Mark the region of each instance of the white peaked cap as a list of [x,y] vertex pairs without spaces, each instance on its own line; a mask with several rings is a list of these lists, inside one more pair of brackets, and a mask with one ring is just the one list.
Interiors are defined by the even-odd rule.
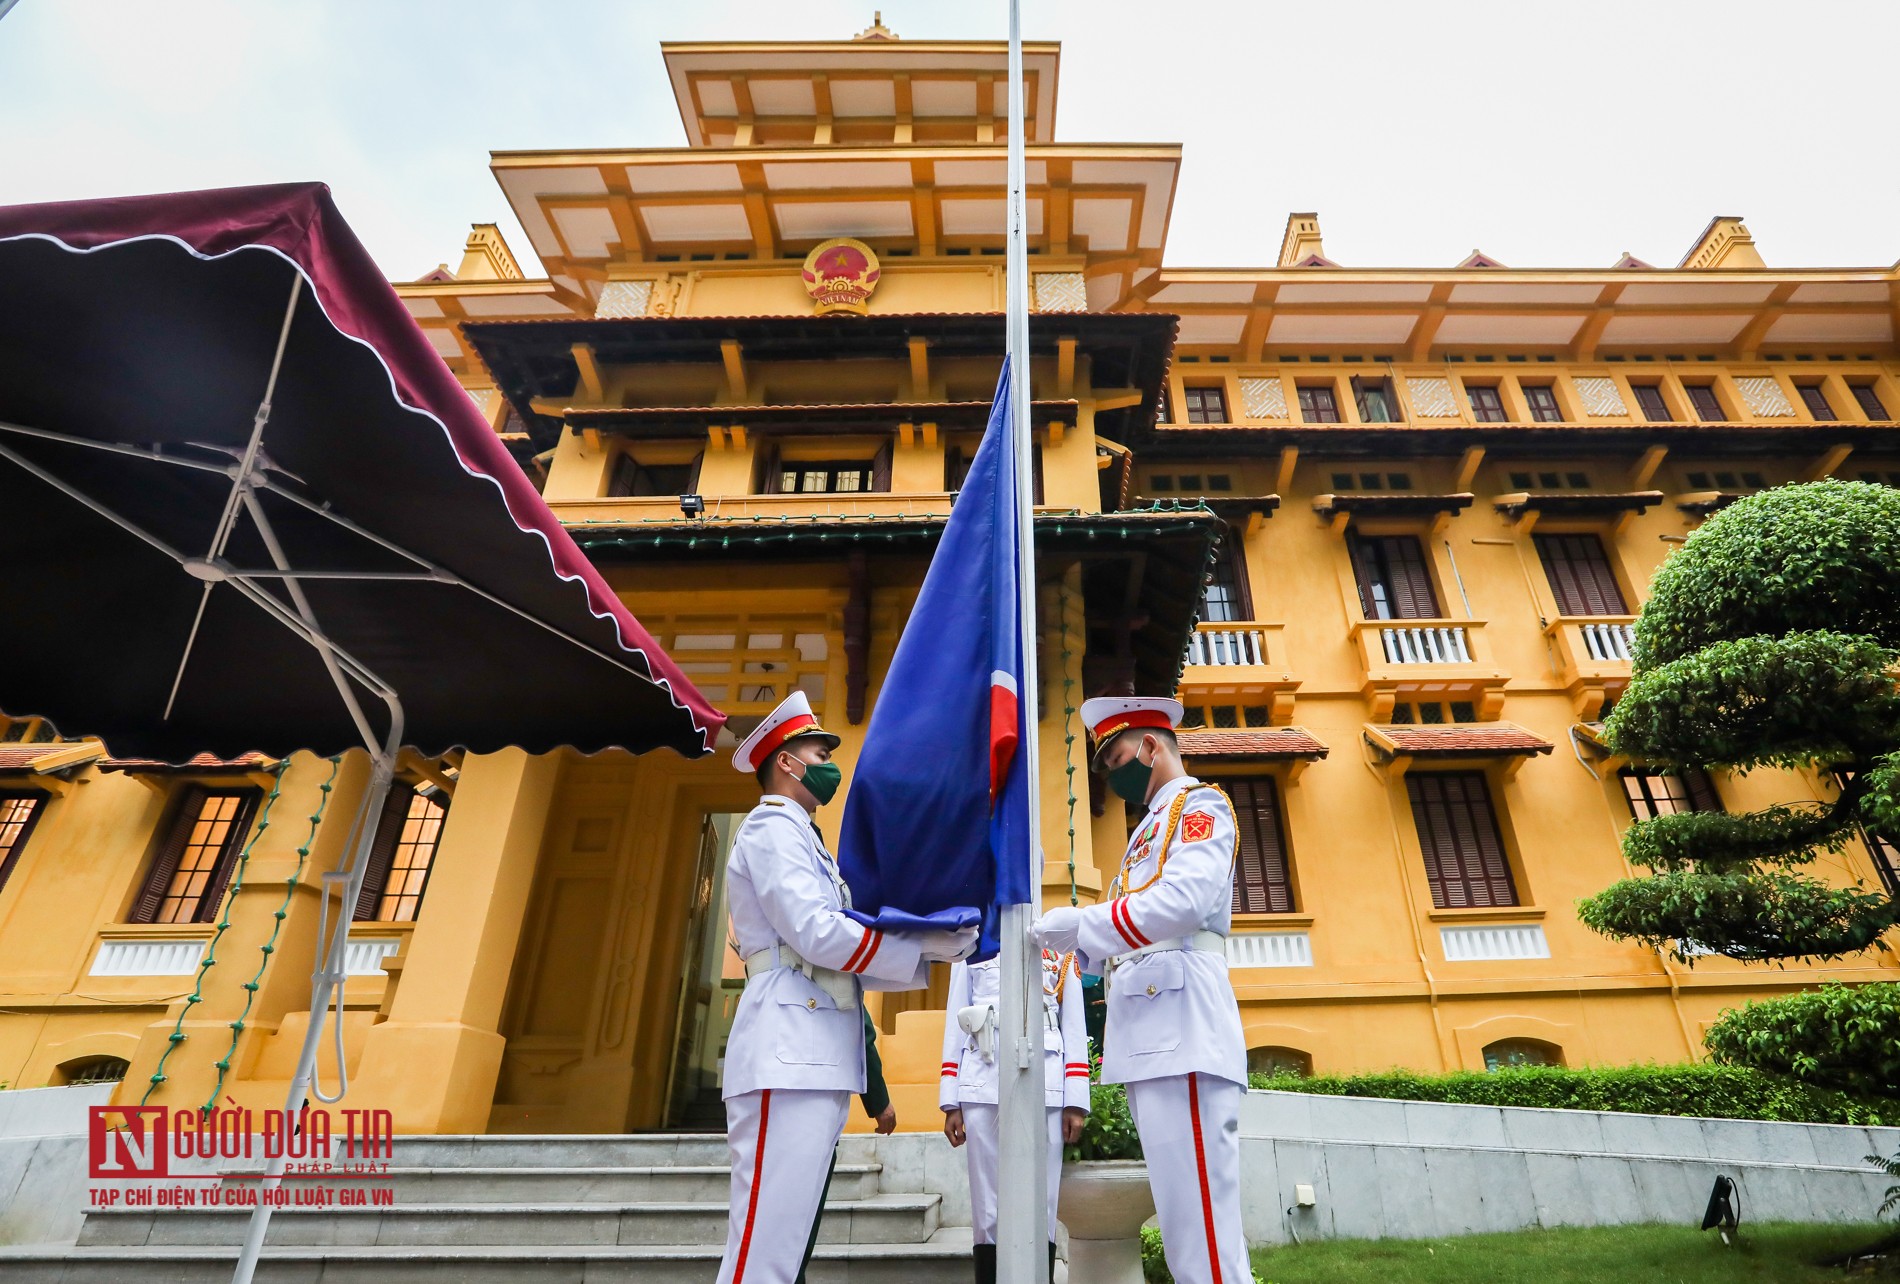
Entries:
[[735,770],[745,773],[754,773],[762,763],[789,741],[808,736],[823,737],[834,749],[840,742],[840,737],[820,727],[805,692],[794,689],[735,749],[732,760]]

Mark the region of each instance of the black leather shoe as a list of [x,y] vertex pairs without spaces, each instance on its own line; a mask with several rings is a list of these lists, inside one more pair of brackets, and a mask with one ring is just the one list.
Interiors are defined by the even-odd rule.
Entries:
[[976,1284],[997,1284],[997,1250],[995,1244],[974,1244],[973,1249],[974,1273]]

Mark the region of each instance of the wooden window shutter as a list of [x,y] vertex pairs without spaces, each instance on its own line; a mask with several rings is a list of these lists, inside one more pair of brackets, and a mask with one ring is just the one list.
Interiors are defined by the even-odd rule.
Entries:
[[969,467],[961,445],[952,444],[946,446],[944,457],[944,489],[949,492],[957,492],[960,488]]
[[177,869],[206,796],[206,791],[202,786],[188,785],[178,791],[178,795],[161,831],[162,836],[140,891],[134,901],[128,920],[135,923],[150,923],[155,921],[166,889]]
[[1718,812],[1724,810],[1713,782],[1705,770],[1697,768],[1684,768],[1681,774],[1694,810],[1698,812]]
[[1385,536],[1377,540],[1388,575],[1391,602],[1395,618],[1408,619],[1439,618],[1440,612],[1421,542],[1414,536]]
[[1229,525],[1222,530],[1223,548],[1221,554],[1227,560],[1236,619],[1250,621],[1258,618],[1254,612],[1243,544],[1244,536],[1240,527]]
[[393,864],[395,853],[401,840],[415,791],[413,785],[397,781],[392,783],[376,828],[367,860],[365,875],[353,915],[354,921],[374,920]]
[[194,915],[195,921],[208,922],[216,920],[220,912],[225,892],[236,865],[238,856],[245,846],[260,797],[257,791],[251,790],[244,793],[233,817],[213,874],[207,883]]
[[892,467],[894,447],[894,441],[887,438],[879,448],[872,462],[871,473],[871,490],[878,492],[890,492],[892,485]]
[[762,443],[758,450],[761,472],[757,493],[764,494],[777,494],[781,492],[781,467],[777,443]]
[[1032,504],[1039,505],[1044,503],[1043,449],[1040,443],[1032,443]]
[[1381,604],[1375,590],[1380,581],[1376,552],[1371,543],[1355,531],[1349,530],[1347,534],[1347,547],[1365,618],[1374,619],[1389,616],[1389,610],[1381,610]]
[[697,493],[705,452],[703,448],[692,458],[688,477],[687,488],[687,493]]
[[1600,537],[1592,534],[1535,534],[1533,538],[1561,614],[1567,616],[1622,615],[1629,613]]
[[1289,865],[1280,818],[1276,782],[1270,777],[1250,777],[1219,782],[1232,799],[1238,833],[1238,849],[1234,875],[1232,911],[1236,913],[1289,913],[1294,911]]
[[631,453],[623,451],[616,456],[610,472],[607,494],[610,497],[626,497],[636,494],[639,465]]
[[1407,774],[1407,787],[1434,906],[1443,909],[1513,906],[1519,903],[1484,776],[1477,772]]

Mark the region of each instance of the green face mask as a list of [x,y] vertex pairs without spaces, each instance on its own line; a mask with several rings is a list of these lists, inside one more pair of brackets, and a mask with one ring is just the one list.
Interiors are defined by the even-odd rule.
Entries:
[[1145,803],[1153,770],[1153,764],[1143,764],[1137,755],[1121,765],[1111,769],[1106,774],[1107,781],[1116,794],[1129,803],[1140,805]]
[[804,775],[798,779],[820,806],[827,804],[835,795],[842,782],[842,772],[838,765],[828,762],[804,763],[805,769]]

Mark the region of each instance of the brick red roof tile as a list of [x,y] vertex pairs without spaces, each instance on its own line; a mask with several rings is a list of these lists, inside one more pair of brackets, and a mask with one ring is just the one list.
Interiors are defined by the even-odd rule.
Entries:
[[200,754],[183,763],[173,764],[151,759],[125,758],[104,758],[98,763],[102,771],[206,771],[259,769],[274,765],[274,761],[261,754],[249,753],[234,759],[222,759],[209,754]]
[[1380,725],[1372,729],[1393,743],[1398,752],[1410,755],[1441,756],[1529,755],[1550,753],[1555,746],[1515,724],[1506,723],[1442,725]]
[[1182,754],[1187,757],[1210,756],[1268,758],[1324,758],[1329,748],[1302,727],[1229,729],[1182,731],[1176,734]]
[[40,743],[36,744],[18,744],[0,745],[0,770],[17,771],[29,769],[34,761],[67,746]]

